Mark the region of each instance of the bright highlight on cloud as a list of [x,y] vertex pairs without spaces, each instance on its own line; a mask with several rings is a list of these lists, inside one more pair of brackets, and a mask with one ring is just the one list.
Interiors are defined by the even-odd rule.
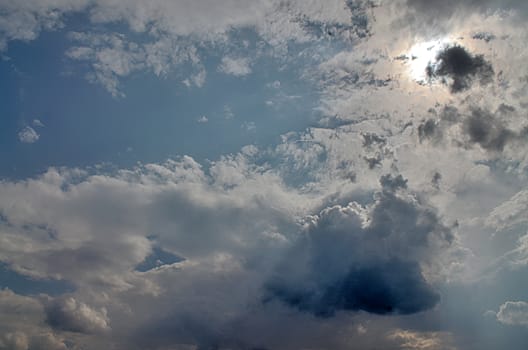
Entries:
[[436,61],[441,50],[452,42],[452,40],[448,38],[443,38],[422,42],[418,42],[412,46],[407,56],[402,57],[408,61],[409,73],[412,79],[420,83],[426,83],[428,78],[427,73],[427,68],[432,65]]
[[523,1],[325,0],[191,1],[23,0],[0,2],[1,105],[0,190],[0,349],[232,350],[307,349],[525,350],[526,345],[528,269],[528,151],[528,93],[526,5]]
[[28,126],[26,126],[18,133],[18,137],[21,143],[34,143],[38,141],[40,136],[32,127]]

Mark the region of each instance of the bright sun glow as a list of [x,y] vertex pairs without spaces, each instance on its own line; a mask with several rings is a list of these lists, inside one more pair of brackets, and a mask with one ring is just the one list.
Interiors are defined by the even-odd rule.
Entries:
[[430,63],[434,62],[439,51],[449,43],[451,42],[450,38],[444,38],[421,42],[419,42],[412,46],[407,55],[408,59],[407,63],[409,75],[414,81],[421,82],[425,82],[427,78],[426,73],[426,68]]

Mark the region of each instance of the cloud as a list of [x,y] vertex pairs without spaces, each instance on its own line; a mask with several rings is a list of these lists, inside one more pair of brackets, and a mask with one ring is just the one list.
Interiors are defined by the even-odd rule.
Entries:
[[[7,289],[0,290],[0,312],[2,316],[0,320],[0,349],[4,350],[66,350],[67,348],[62,337],[53,332],[49,327],[42,322],[44,311],[40,300],[30,297],[18,295]],[[20,317],[21,313],[25,317]]]
[[436,121],[433,119],[429,119],[421,123],[418,127],[418,134],[421,142],[422,141],[426,139],[438,140],[442,136],[441,131],[438,126]]
[[509,325],[528,326],[528,303],[521,301],[508,301],[500,306],[499,310],[496,315],[498,321],[504,324]]
[[[462,271],[478,269],[516,239],[494,236],[497,247],[488,247],[482,238],[487,229],[519,231],[525,225],[526,193],[511,197],[524,187],[528,159],[525,152],[527,87],[524,71],[526,35],[512,13],[493,12],[516,4],[496,1],[380,1],[299,1],[179,1],[41,0],[24,0],[0,4],[0,43],[5,46],[11,40],[34,40],[41,30],[57,29],[79,15],[84,19],[81,32],[69,32],[68,64],[85,69],[86,77],[117,97],[126,94],[125,78],[148,72],[161,79],[174,79],[190,88],[204,86],[212,70],[244,77],[266,65],[280,68],[281,84],[271,83],[289,104],[292,73],[303,86],[316,90],[313,127],[282,135],[279,145],[250,146],[202,165],[189,157],[109,172],[91,169],[50,169],[39,177],[0,182],[0,260],[28,278],[53,278],[70,282],[76,288],[57,298],[14,297],[2,304],[1,343],[5,347],[35,348],[49,335],[60,347],[148,349],[193,348],[271,349],[330,348],[449,349],[456,347],[445,328],[471,337],[472,332],[441,322],[445,308],[438,290],[454,288]],[[408,70],[425,71],[428,59],[412,59],[412,47],[426,48],[435,39],[450,43],[431,59],[431,78],[449,86],[454,94],[440,84],[418,85]],[[512,255],[518,268],[525,267],[528,241],[523,235]],[[241,119],[238,126],[257,135],[267,127]],[[473,257],[468,258],[459,249],[454,230],[457,226]],[[231,109],[226,105],[225,118],[234,118]],[[491,283],[487,296],[499,289]],[[474,283],[464,274],[464,283]]]
[[404,330],[397,330],[389,333],[389,338],[400,343],[400,348],[407,350],[456,350],[452,335],[446,332],[420,332]]
[[406,182],[401,176],[395,177],[386,176],[381,179],[383,190],[375,196],[376,201],[367,208],[353,202],[345,206],[332,206],[307,219],[303,233],[286,258],[278,267],[276,277],[269,282],[267,301],[277,299],[294,308],[324,317],[334,316],[335,312],[363,310],[375,314],[411,314],[430,309],[438,303],[439,295],[426,280],[420,267],[436,257],[438,246],[448,249],[453,242],[454,237],[448,228],[444,226],[432,209],[421,203],[413,201],[412,196],[400,196],[397,191],[406,189]]
[[427,76],[431,79],[439,79],[445,84],[449,84],[452,93],[458,93],[470,88],[475,78],[483,85],[490,83],[493,79],[494,73],[493,69],[490,63],[485,60],[483,55],[472,55],[462,46],[455,45],[447,47],[437,54],[436,61],[427,67]]
[[[296,312],[289,318],[284,318],[287,303],[260,303],[271,284],[277,282],[275,268],[281,264],[294,265],[300,262],[290,248],[302,255],[309,253],[326,264],[305,265],[312,272],[304,273],[304,267],[278,276],[301,281],[296,286],[314,285],[316,291],[324,292],[325,298],[307,297],[311,304],[309,312],[329,316],[342,310],[354,317],[356,309],[377,313],[404,314],[427,309],[435,305],[439,297],[428,280],[434,276],[425,271],[450,244],[441,232],[450,235],[432,209],[409,193],[403,178],[386,176],[383,181],[385,188],[367,203],[328,206],[323,198],[285,186],[275,171],[255,164],[253,157],[259,156],[258,148],[249,147],[237,155],[223,157],[205,169],[189,157],[163,164],[152,164],[108,174],[93,174],[73,169],[51,170],[39,177],[17,182],[3,182],[0,187],[0,209],[2,216],[0,256],[18,272],[37,277],[55,277],[71,281],[77,287],[72,293],[35,304],[48,331],[67,335],[74,344],[82,337],[93,348],[118,344],[130,349],[195,344],[206,346],[287,348],[325,343],[320,340],[335,338],[336,348],[346,348],[347,340],[336,334],[346,326],[328,329],[302,312]],[[295,336],[276,337],[292,323],[299,323],[299,331],[313,330],[313,336],[299,341]],[[284,291],[292,292],[292,285],[274,284]],[[380,336],[370,325],[367,338]],[[247,337],[237,331],[242,323],[247,330]],[[307,235],[318,240],[311,246],[306,239]],[[363,293],[369,288],[376,290],[372,297]],[[296,224],[304,216],[306,226]],[[186,260],[172,262],[175,255]],[[408,284],[404,295],[400,284]],[[327,317],[327,322],[334,324],[333,317]],[[305,217],[314,211],[321,214]],[[170,264],[158,264],[158,259]],[[343,302],[354,303],[350,308]]]
[[45,125],[38,119],[34,119],[32,122],[33,126],[38,127],[44,127]]
[[505,201],[493,209],[487,217],[485,222],[487,226],[493,227],[497,232],[507,230],[519,225],[528,223],[528,219],[524,214],[528,209],[528,190],[521,190],[509,199]]
[[205,116],[206,115],[202,116],[198,118],[197,117],[197,122],[200,123],[206,123],[210,120]]
[[248,75],[251,73],[250,61],[246,58],[239,58],[223,57],[221,63],[218,68],[219,71],[223,73],[240,77]]
[[53,30],[64,26],[63,17],[63,13],[78,11],[85,7],[90,1],[80,0],[71,1],[65,0],[49,0],[39,1],[25,0],[16,3],[4,2],[0,5],[1,12],[0,29],[0,51],[6,50],[9,42],[14,40],[29,41],[36,39],[42,30]]
[[[494,157],[500,153],[510,154],[511,150],[522,148],[526,141],[527,127],[517,123],[516,118],[517,111],[513,107],[502,104],[495,111],[491,111],[486,107],[471,106],[466,110],[461,110],[453,105],[447,105],[439,110],[430,110],[429,112],[433,117],[422,121],[418,126],[417,130],[420,143],[428,141],[434,146],[445,147],[446,142],[452,142],[460,147],[471,148],[476,145],[488,152],[489,157]],[[507,124],[518,125],[519,131],[516,131]]]
[[0,349],[5,350],[11,349],[14,350],[27,350],[29,347],[29,342],[26,335],[22,333],[9,333],[4,335],[0,341]]
[[40,137],[40,136],[32,127],[28,126],[26,126],[18,133],[18,137],[20,141],[20,142],[27,143],[34,143],[38,141]]
[[[213,4],[206,0],[175,2],[164,0],[155,0],[147,6],[140,1],[79,0],[47,0],[41,1],[25,0],[21,2],[0,4],[0,50],[6,50],[9,40],[35,40],[41,31],[62,28],[68,24],[68,15],[75,14],[85,15],[93,26],[110,27],[116,23],[126,24],[121,33],[99,32],[73,33],[70,38],[77,43],[65,52],[70,59],[86,63],[89,68],[87,78],[102,85],[115,97],[124,97],[119,81],[124,77],[143,70],[151,71],[158,76],[164,77],[184,68],[184,64],[190,63],[196,66],[202,53],[197,48],[215,48],[227,52],[239,51],[245,47],[245,41],[234,40],[230,35],[237,31],[251,29],[265,45],[258,55],[286,56],[289,41],[303,43],[317,37],[315,33],[328,26],[335,27],[336,40],[346,39],[350,36],[365,35],[360,28],[367,27],[368,19],[364,9],[370,6],[363,1],[348,5],[340,0],[329,1],[324,4],[314,1],[306,4],[298,1],[258,0],[249,4],[240,0],[219,1]],[[245,76],[251,72],[249,58],[224,57],[218,70],[237,76]],[[199,87],[203,86],[205,76],[203,68],[190,82]],[[137,40],[137,33],[145,34],[142,40]],[[18,23],[26,23],[22,28]]]
[[469,137],[470,142],[479,144],[483,148],[487,150],[502,152],[506,144],[515,138],[515,133],[507,128],[494,116],[490,112],[478,109],[472,111],[471,116],[465,120],[465,129]]
[[478,1],[472,0],[464,0],[460,1],[452,0],[448,0],[432,4],[426,0],[407,0],[407,5],[423,14],[433,17],[447,19],[461,11],[461,14],[466,14],[475,11],[480,11],[484,12],[488,11],[505,10],[511,10],[516,11],[523,15],[527,9],[528,9],[523,1],[517,0],[508,0],[504,1],[500,0],[482,0]]
[[72,297],[61,297],[63,298],[53,299],[47,302],[45,309],[46,315],[46,322],[53,328],[67,331],[85,333],[98,333],[108,331],[110,327],[106,309],[102,308],[98,310],[91,308],[83,302],[79,302]]
[[494,34],[487,32],[476,32],[472,37],[473,39],[482,40],[489,43],[491,41],[496,39],[496,37]]

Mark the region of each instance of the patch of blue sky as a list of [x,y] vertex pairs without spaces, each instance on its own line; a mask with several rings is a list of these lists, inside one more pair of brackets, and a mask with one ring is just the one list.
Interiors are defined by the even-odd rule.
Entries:
[[154,247],[151,254],[146,257],[141,263],[136,266],[135,270],[141,272],[146,272],[153,269],[166,265],[177,263],[183,261],[184,259],[180,257],[158,247]]
[[47,294],[52,296],[59,295],[66,293],[72,292],[76,289],[72,284],[67,281],[63,280],[39,279],[29,277],[18,273],[9,268],[7,264],[0,262],[0,289],[8,288],[17,294],[26,295],[30,295]]
[[[265,55],[252,60],[251,73],[241,77],[226,74],[218,70],[222,57],[204,48],[199,50],[208,76],[203,87],[188,87],[181,82],[185,77],[183,72],[191,67],[182,66],[161,79],[149,71],[136,72],[120,79],[120,88],[126,96],[122,98],[115,98],[101,86],[85,80],[87,65],[68,59],[64,54],[72,44],[66,33],[82,28],[82,20],[77,28],[69,24],[68,31],[45,32],[32,43],[12,42],[7,53],[11,59],[0,62],[0,71],[4,78],[0,83],[2,114],[0,122],[1,147],[0,154],[5,161],[0,165],[0,178],[23,178],[41,173],[51,166],[84,167],[100,163],[112,163],[119,167],[127,167],[139,162],[159,162],[168,158],[189,155],[200,161],[217,159],[221,154],[238,152],[243,145],[253,144],[263,148],[278,142],[281,134],[291,131],[302,130],[314,123],[316,119],[317,89],[300,76],[302,72],[297,69],[283,70],[284,62]],[[39,119],[46,126],[37,130],[40,136],[37,143],[25,144],[18,140],[17,133],[34,119]],[[242,31],[236,35],[255,40],[250,31]],[[200,119],[206,123],[196,122]]]

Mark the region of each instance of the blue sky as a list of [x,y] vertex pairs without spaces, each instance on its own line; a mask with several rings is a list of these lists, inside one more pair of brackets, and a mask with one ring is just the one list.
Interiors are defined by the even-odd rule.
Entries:
[[0,1],[0,297],[0,349],[26,350],[103,349],[392,349],[421,350],[524,349],[528,341],[528,219],[527,109],[528,103],[526,6],[522,1],[330,0],[291,1],[192,0],[36,0]]
[[[2,80],[2,89],[6,91],[3,113],[16,117],[6,119],[2,129],[7,134],[2,139],[9,144],[3,147],[7,161],[2,164],[2,175],[6,177],[24,177],[37,175],[52,166],[85,167],[107,162],[122,167],[131,167],[137,162],[160,162],[168,158],[189,155],[201,161],[217,159],[220,155],[237,152],[243,145],[254,144],[264,147],[278,143],[282,134],[291,131],[300,131],[316,123],[317,87],[299,78],[299,68],[286,69],[274,60],[256,59],[252,65],[251,74],[241,77],[223,73],[216,69],[222,58],[210,48],[203,49],[204,67],[209,73],[203,86],[186,87],[181,75],[193,68],[184,66],[162,78],[147,72],[139,72],[129,77],[122,84],[124,97],[113,97],[100,85],[91,83],[83,78],[88,66],[68,60],[65,53],[72,43],[67,34],[84,26],[74,18],[66,21],[68,29],[44,33],[32,42],[14,42],[6,53],[1,68],[8,79]],[[17,134],[27,126],[33,127],[39,136],[38,145],[20,144]],[[246,30],[240,35],[256,40],[255,34]],[[44,125],[35,127],[34,119],[38,120]]]

